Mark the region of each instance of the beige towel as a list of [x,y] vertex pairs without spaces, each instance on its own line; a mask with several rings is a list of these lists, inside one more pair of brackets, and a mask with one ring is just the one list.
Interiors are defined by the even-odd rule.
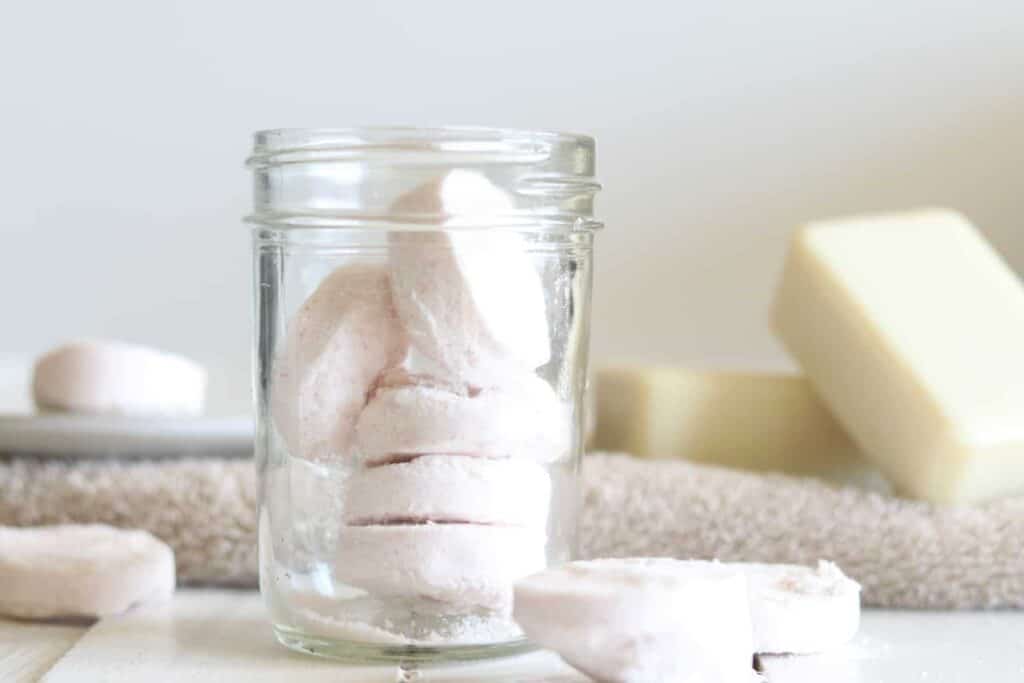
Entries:
[[[736,560],[809,563],[823,557],[834,561],[863,584],[865,604],[892,607],[966,608],[974,607],[1024,607],[1024,498],[1012,498],[977,506],[939,507],[852,489],[840,489],[810,479],[747,473],[676,461],[641,461],[626,456],[593,454],[585,458],[582,548],[584,556],[658,555]],[[256,585],[255,517],[256,488],[253,464],[239,460],[83,461],[8,457],[0,460],[0,524],[29,525],[62,522],[101,522],[150,530],[175,548],[180,579],[189,582]]]

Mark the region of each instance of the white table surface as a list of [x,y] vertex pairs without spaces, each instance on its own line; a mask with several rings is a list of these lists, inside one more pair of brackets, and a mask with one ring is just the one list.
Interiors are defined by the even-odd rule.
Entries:
[[[143,681],[242,681],[256,683],[268,681],[354,683],[394,683],[402,679],[395,667],[357,668],[290,652],[273,641],[259,595],[249,591],[182,590],[171,603],[139,609],[121,617],[105,619],[93,625],[31,624],[0,620],[0,682],[45,681],[49,683]],[[765,677],[772,683],[1003,683],[1024,681],[1024,612],[906,612],[866,610],[860,635],[849,646],[826,655],[764,658]],[[491,681],[498,683],[584,683],[587,679],[573,672],[552,654],[543,652],[489,663],[423,670],[415,679],[417,683],[460,683]]]

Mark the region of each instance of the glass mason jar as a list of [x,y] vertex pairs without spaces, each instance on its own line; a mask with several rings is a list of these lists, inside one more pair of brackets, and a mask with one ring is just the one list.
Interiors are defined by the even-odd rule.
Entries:
[[293,649],[355,661],[464,659],[507,654],[527,648],[511,616],[512,585],[518,578],[572,559],[575,553],[592,267],[594,172],[594,142],[589,138],[557,133],[466,128],[362,128],[329,130],[277,130],[258,133],[248,165],[254,173],[255,342],[256,450],[261,490],[259,524],[260,584],[279,641]]

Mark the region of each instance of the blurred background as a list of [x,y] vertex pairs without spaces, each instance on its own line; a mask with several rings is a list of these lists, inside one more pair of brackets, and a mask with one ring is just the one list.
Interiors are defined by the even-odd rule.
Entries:
[[249,177],[243,166],[253,129],[374,123],[463,124],[563,129],[596,135],[602,192],[597,207],[608,228],[598,237],[593,342],[594,360],[669,360],[709,366],[791,367],[766,327],[767,310],[788,236],[803,220],[845,213],[941,204],[965,211],[1019,270],[1024,267],[1019,160],[1024,152],[1024,4],[1016,0],[693,2],[389,2],[180,0],[9,3],[0,12],[0,121],[3,125],[0,297],[0,354],[30,356],[71,336],[117,337],[186,353],[211,367],[211,401],[225,411],[249,409],[250,265],[248,229],[239,220],[248,211]]

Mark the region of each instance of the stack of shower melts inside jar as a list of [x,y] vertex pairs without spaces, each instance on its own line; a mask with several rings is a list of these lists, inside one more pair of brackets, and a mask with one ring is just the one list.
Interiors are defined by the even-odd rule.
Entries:
[[[402,195],[392,206],[395,217],[432,216],[428,229],[390,232],[386,261],[345,262],[324,278],[290,321],[285,344],[275,363],[271,393],[274,423],[288,453],[308,467],[341,469],[334,495],[341,507],[294,518],[322,520],[333,547],[333,560],[321,574],[308,621],[296,626],[330,636],[390,643],[465,644],[519,636],[510,616],[513,584],[522,577],[568,558],[567,544],[547,538],[560,534],[556,518],[549,523],[553,484],[570,475],[573,448],[573,409],[537,371],[550,361],[552,342],[542,277],[520,233],[480,229],[515,211],[511,199],[479,173],[453,170]],[[296,481],[305,475],[292,473],[293,507]]]

